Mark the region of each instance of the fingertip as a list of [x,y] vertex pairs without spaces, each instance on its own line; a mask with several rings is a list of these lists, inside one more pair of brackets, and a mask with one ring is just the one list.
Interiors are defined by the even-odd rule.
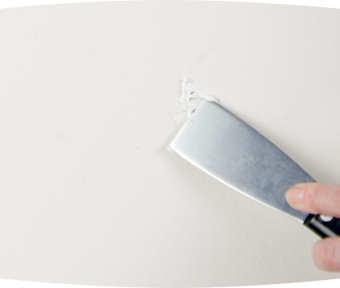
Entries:
[[321,240],[317,242],[316,242],[313,247],[312,251],[312,255],[313,261],[316,267],[322,270],[324,270],[323,260],[322,262],[321,257],[322,259],[321,255],[323,254],[322,248],[322,240]]
[[331,237],[320,241],[316,242],[313,247],[312,256],[314,263],[318,268],[322,270],[327,271],[340,272],[340,238]]
[[297,206],[300,206],[303,202],[304,195],[305,189],[305,184],[301,183],[293,186],[286,192],[285,197],[287,201],[292,207],[295,207],[300,208]]

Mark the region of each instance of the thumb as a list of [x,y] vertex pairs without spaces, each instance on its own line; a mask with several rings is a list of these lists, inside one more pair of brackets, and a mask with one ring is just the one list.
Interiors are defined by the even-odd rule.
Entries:
[[315,264],[319,269],[327,271],[340,272],[340,237],[331,237],[320,241],[316,242],[313,248],[313,260]]

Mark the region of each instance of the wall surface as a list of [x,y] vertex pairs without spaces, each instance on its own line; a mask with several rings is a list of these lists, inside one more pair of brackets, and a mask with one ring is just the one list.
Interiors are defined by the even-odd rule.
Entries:
[[340,10],[286,6],[213,2],[113,2],[10,9],[0,11],[0,249],[0,278],[79,284],[133,286],[225,286],[280,283],[338,278],[339,274],[319,271],[312,263],[311,250],[318,237],[296,221],[243,196],[213,179],[168,150],[167,146],[185,122],[190,105],[179,102],[181,80],[190,78],[203,93],[217,98],[221,104],[249,123],[286,152],[319,182],[340,183],[340,112]]

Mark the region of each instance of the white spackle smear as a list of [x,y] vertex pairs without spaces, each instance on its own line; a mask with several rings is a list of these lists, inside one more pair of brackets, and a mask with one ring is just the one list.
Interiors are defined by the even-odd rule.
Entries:
[[203,99],[204,99],[210,102],[217,102],[216,98],[208,96],[206,96],[200,93],[191,80],[185,79],[184,79],[182,83],[182,94],[180,100],[182,103],[187,102],[192,99],[198,99],[196,98]]
[[[202,94],[198,91],[197,87],[194,86],[193,82],[187,79],[184,79],[182,83],[182,94],[180,98],[180,102],[184,103],[188,102],[193,99],[203,99],[210,102],[217,102],[216,98],[208,96],[206,96]],[[188,116],[190,116],[196,109],[197,105],[194,106],[196,107],[191,108],[188,112]]]

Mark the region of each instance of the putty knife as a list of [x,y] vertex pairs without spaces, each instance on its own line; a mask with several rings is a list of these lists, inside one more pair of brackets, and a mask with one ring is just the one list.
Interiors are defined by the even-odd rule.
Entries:
[[305,182],[314,182],[316,181],[282,151],[253,128],[216,102],[201,100],[196,109],[168,147],[174,151],[182,157],[218,180],[245,195],[296,219],[312,230],[322,238],[340,235],[340,219],[323,215],[306,214],[290,207],[285,198],[285,192],[295,184]]

